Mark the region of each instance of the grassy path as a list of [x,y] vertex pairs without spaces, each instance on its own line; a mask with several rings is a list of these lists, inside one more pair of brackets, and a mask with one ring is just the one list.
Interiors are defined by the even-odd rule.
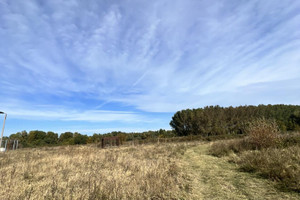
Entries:
[[185,169],[191,175],[192,181],[192,198],[195,199],[263,199],[300,199],[299,195],[295,193],[286,193],[276,190],[273,183],[267,180],[256,177],[254,174],[239,172],[234,164],[230,163],[224,158],[219,158],[208,155],[209,144],[200,144],[188,149],[184,155]]

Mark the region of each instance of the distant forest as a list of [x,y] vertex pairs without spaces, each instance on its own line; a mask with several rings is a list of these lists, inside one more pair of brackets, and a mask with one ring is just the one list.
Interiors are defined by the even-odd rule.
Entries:
[[30,147],[47,146],[68,145],[72,145],[93,143],[97,143],[101,142],[101,139],[105,137],[118,136],[122,142],[129,141],[135,141],[155,139],[159,137],[163,137],[163,138],[176,136],[174,131],[161,129],[157,131],[149,131],[138,133],[129,133],[118,131],[103,134],[99,134],[95,133],[91,136],[84,135],[77,132],[74,133],[70,132],[66,132],[59,135],[56,133],[50,131],[46,132],[38,130],[34,130],[29,132],[26,131],[18,132],[7,137],[2,138],[5,140],[19,140],[21,147]]
[[244,134],[249,123],[250,122],[258,118],[264,118],[276,121],[279,128],[282,132],[291,131],[300,131],[300,106],[292,105],[260,105],[258,106],[250,106],[228,107],[212,106],[196,109],[189,109],[176,112],[172,118],[170,125],[175,131],[177,136],[198,135],[207,136],[214,135],[237,134]]
[[16,133],[4,138],[4,139],[18,139],[20,143],[23,147],[50,146],[59,145],[72,145],[79,144],[96,143],[100,142],[103,137],[115,136],[119,136],[122,141],[144,140],[148,140],[160,138],[170,138],[180,136],[199,136],[204,138],[210,136],[216,136],[241,135],[246,133],[247,127],[250,122],[258,118],[263,118],[277,121],[279,129],[283,132],[290,131],[300,131],[300,106],[292,105],[260,105],[258,106],[249,106],[229,107],[211,106],[203,108],[182,110],[175,113],[170,123],[173,130],[165,130],[161,129],[156,131],[149,131],[137,133],[114,132],[103,134],[98,134],[96,133],[91,136],[84,135],[79,133],[66,132],[59,135],[53,132],[47,132],[36,130],[28,132],[24,131]]

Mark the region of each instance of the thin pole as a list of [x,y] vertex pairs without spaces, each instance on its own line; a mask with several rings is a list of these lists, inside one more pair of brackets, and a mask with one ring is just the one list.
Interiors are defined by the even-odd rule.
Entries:
[[7,115],[8,114],[4,113],[5,114],[3,126],[1,135],[0,144],[0,149],[2,146],[2,142],[3,136],[5,125],[5,123]]
[[6,140],[5,143],[5,152],[7,148],[7,144],[8,140]]

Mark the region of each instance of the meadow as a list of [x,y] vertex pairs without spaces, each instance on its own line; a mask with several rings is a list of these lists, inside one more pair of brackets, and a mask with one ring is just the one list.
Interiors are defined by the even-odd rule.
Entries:
[[92,145],[86,146],[72,146],[50,147],[31,149],[22,149],[0,154],[0,168],[1,172],[0,181],[1,186],[0,195],[0,199],[182,199],[187,198],[188,184],[178,156],[185,148],[185,144],[169,144],[165,145],[153,145],[131,146],[116,148],[102,149]]
[[[212,148],[219,147],[225,148],[226,144],[242,141],[239,139],[223,140],[211,142],[198,141],[161,143],[134,145],[129,144],[118,147],[100,148],[95,145],[79,145],[52,147],[29,148],[21,149],[0,154],[0,182],[1,186],[0,199],[125,199],[257,199],[300,199],[300,194],[292,190],[282,191],[277,186],[277,182],[270,179],[263,178],[253,170],[240,170],[251,161],[252,151],[244,150],[239,153],[232,151],[225,155],[220,156],[212,155]],[[294,148],[296,155],[300,146],[290,145],[295,140],[289,139],[289,148]],[[253,151],[257,154],[267,151],[282,151],[276,148],[268,149]],[[295,162],[289,164],[296,168]],[[263,165],[272,169],[273,166]]]

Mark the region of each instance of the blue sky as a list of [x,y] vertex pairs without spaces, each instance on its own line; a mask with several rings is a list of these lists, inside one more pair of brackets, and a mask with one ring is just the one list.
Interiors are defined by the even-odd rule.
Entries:
[[290,0],[254,0],[250,1],[238,0],[154,0],[150,1],[136,0],[115,1],[111,0],[0,0],[0,110],[8,113],[5,135],[24,130],[39,130],[60,132],[69,131],[77,131],[85,134],[102,133],[110,131],[133,131],[156,130],[160,128],[170,129],[169,122],[174,112],[182,109],[202,107],[208,105],[232,106],[266,104],[300,104],[300,1]]

